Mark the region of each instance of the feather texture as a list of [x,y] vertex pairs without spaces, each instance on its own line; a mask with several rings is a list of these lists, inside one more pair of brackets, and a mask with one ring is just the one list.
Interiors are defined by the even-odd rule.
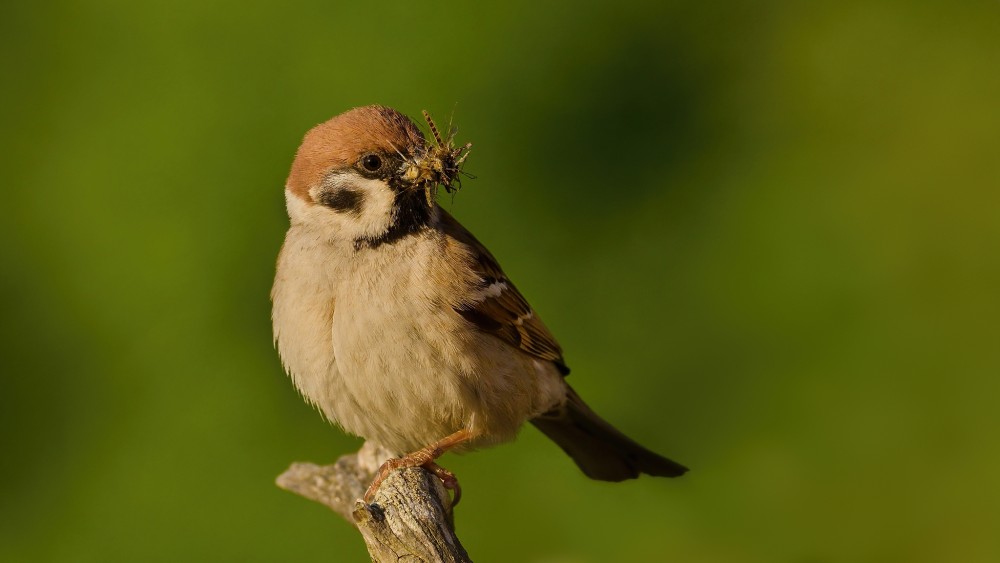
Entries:
[[479,279],[478,285],[455,309],[461,316],[484,332],[494,335],[520,350],[538,358],[554,362],[561,374],[568,375],[569,369],[564,362],[561,348],[553,335],[503,271],[488,249],[446,211],[440,210],[440,229],[447,236],[468,247],[473,258],[468,265]]

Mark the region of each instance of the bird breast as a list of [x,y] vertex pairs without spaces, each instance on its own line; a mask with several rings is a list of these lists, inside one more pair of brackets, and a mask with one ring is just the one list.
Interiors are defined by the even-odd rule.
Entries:
[[[460,257],[448,256],[444,240],[430,236],[413,236],[375,248],[339,248],[300,242],[313,239],[289,233],[279,264],[274,294],[275,328],[279,351],[298,389],[326,415],[350,432],[375,441],[399,453],[413,451],[465,427],[480,436],[469,446],[486,445],[512,439],[525,420],[551,407],[562,380],[553,366],[537,361],[491,335],[478,332],[452,308],[455,297],[468,284],[462,274]],[[284,285],[315,291],[310,298],[292,297]]]

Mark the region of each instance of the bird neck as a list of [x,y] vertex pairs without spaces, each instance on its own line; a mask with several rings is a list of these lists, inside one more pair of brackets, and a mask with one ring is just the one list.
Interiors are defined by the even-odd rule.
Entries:
[[393,215],[393,220],[386,231],[376,237],[366,237],[355,241],[355,249],[374,248],[387,244],[393,244],[407,237],[418,233],[436,224],[439,217],[437,202],[429,202],[423,190],[411,191],[407,190],[397,192]]

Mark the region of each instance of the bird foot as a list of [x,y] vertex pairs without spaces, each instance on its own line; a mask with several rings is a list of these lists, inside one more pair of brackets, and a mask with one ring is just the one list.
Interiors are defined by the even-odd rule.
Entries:
[[453,509],[461,500],[462,490],[457,478],[454,473],[448,470],[434,462],[422,466],[426,469],[430,471],[439,478],[446,489],[454,492],[451,505]]
[[422,467],[436,476],[442,483],[445,488],[454,492],[451,507],[456,506],[460,500],[462,492],[457,478],[454,473],[437,464],[432,460],[426,460],[425,456],[419,455],[423,452],[416,452],[400,458],[389,459],[381,465],[375,477],[364,495],[364,501],[370,504],[382,483],[392,471],[408,467]]
[[423,467],[439,478],[446,489],[454,491],[452,507],[458,504],[461,497],[461,488],[455,475],[451,472],[437,464],[435,460],[448,450],[471,439],[475,435],[468,430],[462,429],[428,446],[399,458],[389,459],[382,464],[364,496],[364,501],[370,504],[381,484],[392,471],[407,467]]

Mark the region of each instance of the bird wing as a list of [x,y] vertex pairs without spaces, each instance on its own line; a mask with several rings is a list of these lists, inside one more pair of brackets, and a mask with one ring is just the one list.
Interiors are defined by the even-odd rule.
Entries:
[[552,361],[564,376],[570,372],[563,359],[561,348],[554,337],[515,286],[507,277],[492,254],[476,238],[448,213],[441,208],[441,230],[448,237],[466,247],[471,255],[469,266],[479,278],[469,297],[454,307],[455,311],[481,331],[491,334],[529,354],[544,360]]

